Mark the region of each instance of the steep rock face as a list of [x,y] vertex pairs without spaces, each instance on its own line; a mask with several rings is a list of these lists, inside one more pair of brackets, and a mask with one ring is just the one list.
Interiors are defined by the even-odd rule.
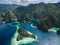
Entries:
[[[40,25],[39,23],[38,28],[43,29],[41,30],[45,30],[46,28],[46,30],[53,27],[59,27],[60,29],[60,4],[59,6],[60,3],[50,3],[46,4],[44,3],[41,3],[37,4],[31,4],[28,6],[21,6],[12,11],[9,11],[8,13],[8,11],[4,14],[3,12],[2,14],[0,14],[1,15],[3,14],[3,16],[1,16],[0,15],[1,18],[5,18],[1,20],[0,21],[1,23],[2,21],[3,20],[7,22],[13,19],[17,19],[18,17],[18,21],[22,23],[25,23],[31,20],[32,19],[36,19],[40,21]],[[16,18],[16,16],[17,16],[17,17]],[[35,25],[35,24],[34,23],[34,25]]]
[[17,41],[18,41],[24,38],[25,37],[30,37],[35,39],[36,38],[35,35],[31,34],[30,34],[22,28],[19,28],[18,30],[18,34]]
[[[60,4],[59,6],[60,3],[50,3],[46,4],[44,3],[41,3],[37,4],[30,4],[29,6],[25,6],[19,7],[14,10],[15,15],[17,16],[19,21],[22,20],[25,20],[26,23],[26,18],[28,18],[28,20],[35,19],[37,19],[38,20],[40,24],[37,25],[39,29],[42,29],[44,31],[48,31],[49,28],[55,27],[59,27],[60,29],[60,19],[59,21],[60,15]],[[21,21],[23,22],[25,21]],[[35,24],[34,23],[34,25],[35,25]]]
[[57,20],[55,16],[49,15],[44,15],[46,16],[42,16],[40,19],[41,23],[40,21],[40,24],[37,25],[38,29],[39,29],[44,32],[48,32],[48,28],[49,29],[53,27],[56,27],[56,22]]
[[1,24],[3,22],[8,22],[8,23],[12,21],[13,20],[19,20],[17,18],[11,10],[5,13],[3,12],[0,12],[0,20]]
[[60,28],[57,32],[58,35],[60,35]]

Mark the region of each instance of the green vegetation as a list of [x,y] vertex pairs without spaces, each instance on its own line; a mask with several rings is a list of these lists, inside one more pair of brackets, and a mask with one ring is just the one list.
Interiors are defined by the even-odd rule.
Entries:
[[8,22],[12,20],[17,20],[17,18],[11,10],[10,11],[2,12],[0,12],[0,20],[1,24],[3,22]]
[[[51,28],[54,27],[59,27],[60,29],[60,2],[58,3],[49,3],[47,4],[43,3],[35,4],[31,4],[27,6],[21,6],[17,8],[12,11],[11,10],[9,11],[4,12],[0,13],[0,18],[3,18],[4,21],[9,21],[15,19],[16,19],[20,22],[24,23],[32,20],[33,19],[38,20],[39,24],[37,24],[38,28],[41,29],[45,30],[46,28],[46,31]],[[0,22],[1,22],[1,21],[0,20]]]
[[[19,7],[13,11],[18,18],[19,22],[21,19],[23,20],[29,19],[28,20],[34,19],[38,20],[40,24],[38,24],[38,28],[41,29],[45,30],[46,28],[46,31],[51,28],[54,27],[59,27],[60,28],[59,24],[60,26],[60,18],[59,20],[60,16],[60,2],[58,3],[49,3],[47,4],[43,3],[35,4],[31,4],[28,6],[23,7],[25,6],[23,6]],[[27,15],[27,16],[26,17],[26,15]],[[24,19],[22,19],[22,18],[23,18]]]

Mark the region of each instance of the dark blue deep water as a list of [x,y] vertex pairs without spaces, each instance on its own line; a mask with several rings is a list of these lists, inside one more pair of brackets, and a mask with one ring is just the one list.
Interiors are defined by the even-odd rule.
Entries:
[[[50,32],[51,33],[46,33],[42,32],[36,28],[32,28],[31,25],[31,23],[25,23],[27,24],[20,25],[20,26],[29,31],[38,36],[38,38],[39,42],[33,42],[29,44],[24,44],[27,45],[60,45],[60,35],[59,37],[56,33]],[[0,45],[10,45],[10,41],[12,37],[16,30],[16,26],[12,26],[8,24],[0,24]]]
[[7,24],[0,24],[0,45],[10,45],[10,41],[16,30],[16,27],[15,26],[11,26]]

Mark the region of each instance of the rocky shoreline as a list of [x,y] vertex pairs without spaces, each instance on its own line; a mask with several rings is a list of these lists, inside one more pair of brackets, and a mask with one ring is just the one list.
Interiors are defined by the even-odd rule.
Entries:
[[18,34],[19,34],[17,38],[17,41],[21,40],[25,37],[30,37],[34,39],[36,39],[35,35],[31,34],[30,34],[22,28],[19,28],[18,30]]

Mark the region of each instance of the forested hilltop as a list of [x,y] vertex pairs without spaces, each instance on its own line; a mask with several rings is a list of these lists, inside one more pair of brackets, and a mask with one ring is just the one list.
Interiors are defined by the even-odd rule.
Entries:
[[43,29],[44,31],[44,28],[46,32],[47,30],[48,29],[54,27],[59,27],[60,29],[60,2],[58,3],[50,3],[46,4],[42,2],[43,3],[35,4],[31,4],[27,6],[21,6],[13,10],[14,11],[8,10],[4,12],[3,11],[1,12],[0,10],[0,22],[4,21],[8,21],[13,19],[17,19],[18,21],[23,23],[28,22],[29,22],[33,19],[38,20],[38,24],[37,25],[39,29]]
[[9,4],[0,4],[0,11],[2,11],[13,10],[20,6],[21,5]]

